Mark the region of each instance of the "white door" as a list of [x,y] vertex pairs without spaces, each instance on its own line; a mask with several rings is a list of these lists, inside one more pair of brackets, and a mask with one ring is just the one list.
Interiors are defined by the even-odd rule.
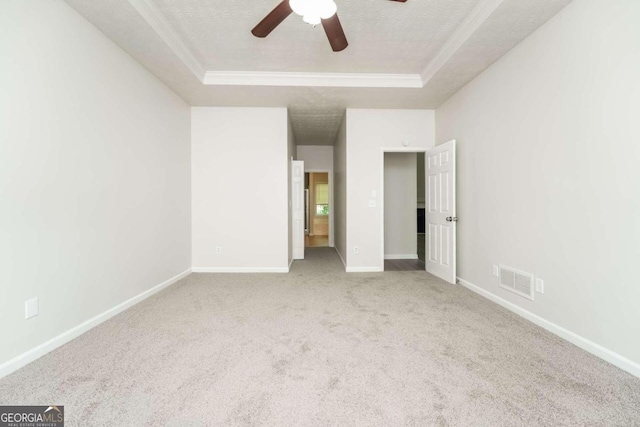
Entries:
[[426,271],[451,283],[456,283],[456,220],[455,163],[455,139],[427,151],[425,155],[425,187],[427,192],[426,197],[426,220],[425,259]]
[[292,231],[293,259],[304,259],[305,242],[304,241],[305,218],[304,177],[304,162],[291,160],[292,176]]

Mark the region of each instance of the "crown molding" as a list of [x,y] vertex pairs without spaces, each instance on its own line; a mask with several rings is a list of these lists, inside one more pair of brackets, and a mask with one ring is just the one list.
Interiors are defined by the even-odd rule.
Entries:
[[178,57],[183,63],[194,75],[199,81],[203,80],[206,69],[174,30],[151,0],[127,0],[131,5],[154,30],[160,37]]
[[461,23],[433,58],[427,65],[421,75],[422,80],[425,86],[437,73],[453,56],[459,49],[493,13],[505,0],[481,0]]
[[310,73],[288,72],[263,72],[241,71],[207,71],[203,80],[204,85],[232,85],[273,86],[299,86],[370,88],[420,88],[424,86],[420,74],[388,74],[366,73]]
[[132,6],[193,74],[200,81],[205,85],[273,86],[297,86],[371,88],[422,88],[424,84],[419,74],[344,73],[315,73],[281,72],[225,71],[207,71],[194,54],[174,30],[151,0],[127,0]]
[[420,74],[345,73],[325,73],[234,71],[207,71],[197,57],[174,30],[151,0],[127,0],[131,5],[153,29],[197,79],[206,85],[268,86],[313,87],[388,88],[423,88],[442,68],[471,36],[505,0],[483,0],[471,11]]

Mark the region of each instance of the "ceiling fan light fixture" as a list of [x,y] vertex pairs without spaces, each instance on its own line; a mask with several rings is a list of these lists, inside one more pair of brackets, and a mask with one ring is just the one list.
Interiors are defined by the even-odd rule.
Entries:
[[[337,13],[337,6],[334,0],[281,0],[279,4],[254,27],[251,32],[255,37],[263,38],[267,36],[290,15],[295,12],[298,15],[303,17],[303,21],[315,27],[321,23],[333,51],[338,52],[342,51],[348,47],[348,43]],[[403,3],[408,0],[392,0]]]
[[293,12],[300,16],[303,16],[306,9],[306,6],[307,0],[289,0],[289,5]]
[[289,0],[289,5],[294,12],[300,16],[303,16],[303,20],[308,23],[315,22],[311,25],[316,25],[320,23],[319,19],[327,19],[333,16],[337,10],[337,6],[333,0]]
[[306,23],[314,26],[320,24],[321,22],[321,18],[317,16],[313,15],[304,15],[303,17],[303,21]]
[[328,0],[320,2],[321,6],[319,10],[318,16],[322,19],[328,19],[334,15],[337,11],[337,6],[333,0]]

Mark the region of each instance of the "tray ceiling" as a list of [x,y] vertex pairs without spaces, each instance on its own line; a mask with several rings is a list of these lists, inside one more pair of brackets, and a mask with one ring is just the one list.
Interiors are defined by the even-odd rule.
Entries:
[[320,72],[343,73],[420,73],[479,0],[410,0],[404,4],[386,0],[337,0],[338,14],[350,45],[341,53],[332,52],[321,24],[313,28],[293,13],[265,39],[257,39],[249,31],[280,2],[273,0],[234,1],[222,0],[201,1],[187,0],[158,0],[154,3],[169,23],[194,52],[207,70]]
[[195,106],[259,106],[288,107],[298,144],[332,145],[345,108],[435,108],[568,4],[569,0],[409,0],[405,4],[383,0],[334,0],[349,43],[348,49],[338,53],[332,52],[321,26],[311,27],[293,13],[265,39],[258,39],[249,32],[276,4],[278,0],[64,0],[189,103]]

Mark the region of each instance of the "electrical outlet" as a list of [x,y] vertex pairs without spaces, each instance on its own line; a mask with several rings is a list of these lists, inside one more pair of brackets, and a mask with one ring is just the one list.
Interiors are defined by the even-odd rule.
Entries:
[[222,248],[220,246],[216,246],[215,251],[216,254],[221,254],[222,252]]
[[368,205],[371,208],[375,208],[377,205],[376,200],[369,200]]
[[493,265],[493,276],[498,277],[499,277],[499,269],[498,265]]
[[542,279],[538,278],[536,278],[535,281],[535,289],[537,293],[543,294],[544,292],[544,282]]
[[353,252],[357,254],[358,252],[359,254],[359,248],[358,246],[354,246],[353,251]]
[[29,300],[25,301],[25,319],[29,319],[30,318],[38,315],[39,313],[39,307],[38,298],[34,298]]

